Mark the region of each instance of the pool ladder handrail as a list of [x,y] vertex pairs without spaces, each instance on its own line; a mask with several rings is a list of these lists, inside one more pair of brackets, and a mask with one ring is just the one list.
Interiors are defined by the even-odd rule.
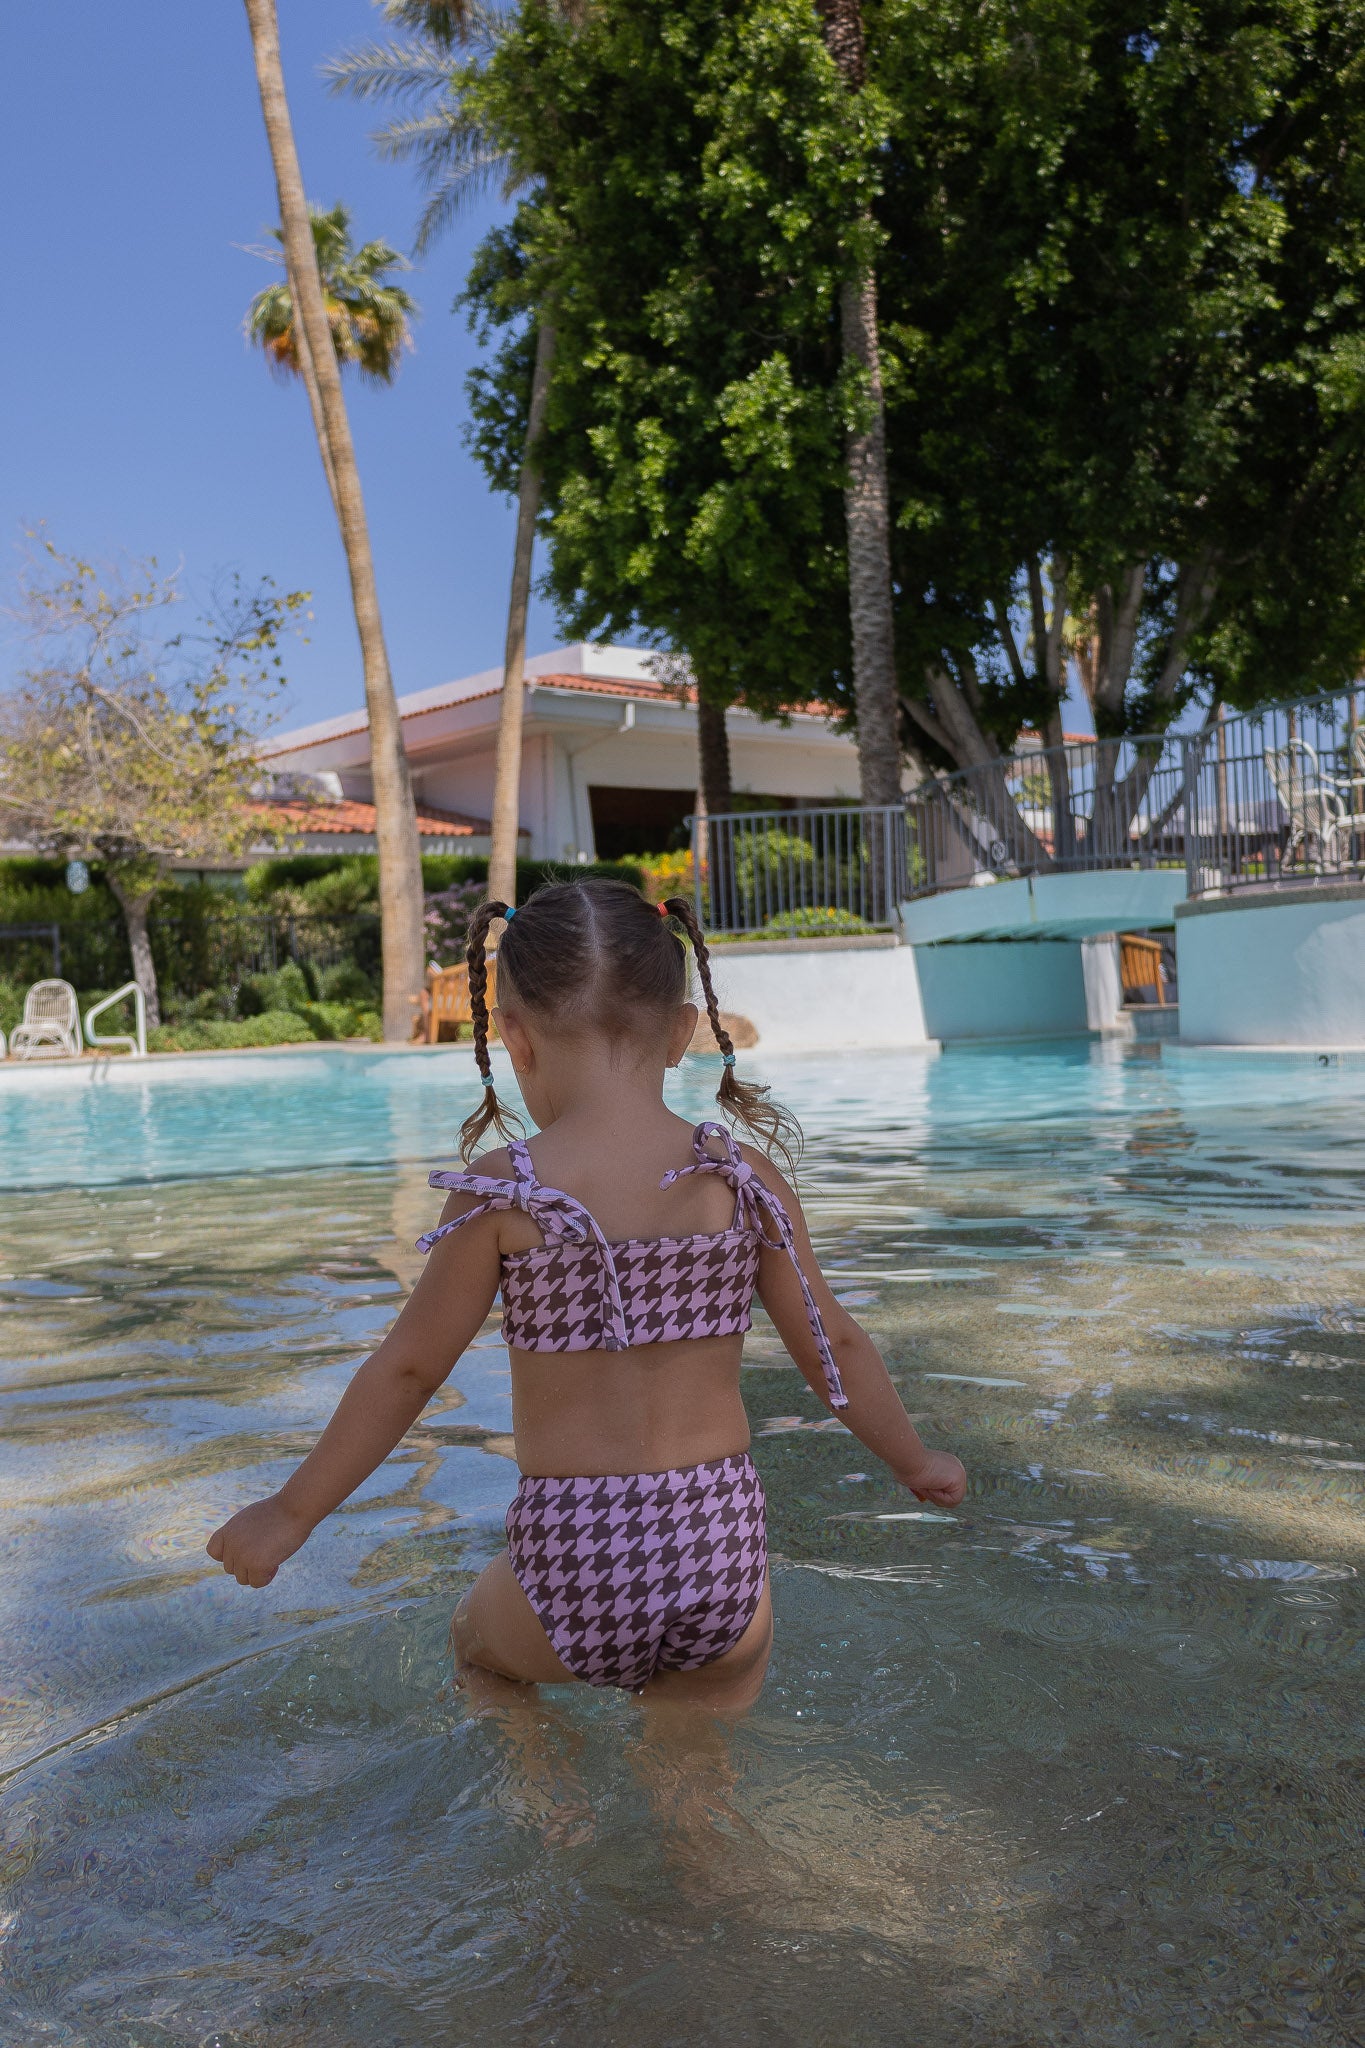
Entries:
[[[136,980],[129,982],[87,1010],[83,1019],[87,1045],[94,1050],[112,1051],[115,1047],[126,1047],[134,1058],[147,1058],[145,997]],[[94,1030],[94,1019],[130,995],[134,998],[136,1038],[125,1034],[101,1035]]]

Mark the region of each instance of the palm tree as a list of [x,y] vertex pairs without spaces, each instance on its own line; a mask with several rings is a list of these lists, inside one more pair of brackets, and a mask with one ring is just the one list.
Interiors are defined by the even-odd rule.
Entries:
[[[533,183],[534,173],[486,133],[470,104],[464,86],[508,32],[510,16],[477,0],[382,0],[388,18],[411,32],[406,39],[370,44],[333,60],[324,68],[334,89],[364,101],[397,100],[417,108],[379,131],[374,140],[385,159],[415,164],[428,193],[416,234],[416,251],[421,254],[473,197],[494,186],[505,198]],[[536,346],[527,429],[520,470],[514,559],[509,599],[492,802],[489,895],[515,904],[526,638],[535,532],[540,507],[542,471],[538,452],[552,377],[556,335],[550,307],[542,305],[536,325]],[[451,62],[456,44],[469,53],[468,64]]]
[[414,801],[383,630],[365,508],[315,242],[297,154],[283,76],[275,0],[244,0],[252,39],[256,75],[277,186],[287,279],[298,317],[296,349],[313,408],[315,426],[346,555],[364,670],[379,869],[383,975],[383,1027],[386,1040],[407,1040],[424,979],[423,889]]
[[[870,265],[851,272],[840,287],[841,340],[846,361],[858,367],[869,404],[866,425],[850,430],[846,446],[848,470],[845,492],[849,594],[861,796],[864,804],[889,805],[901,802],[901,743],[895,657],[884,399],[880,360],[876,276]],[[861,91],[867,73],[861,0],[816,0],[828,49],[850,92]]]
[[[386,280],[390,271],[411,268],[406,258],[381,239],[353,248],[349,210],[340,202],[329,211],[309,206],[310,224],[334,350],[342,368],[352,364],[365,379],[384,384],[391,384],[405,348],[411,345],[410,316],[418,310],[406,290]],[[285,375],[302,374],[301,336],[296,324],[293,292],[287,277],[261,290],[253,299],[245,322],[248,338],[263,348],[271,367]],[[271,238],[282,243],[282,231],[274,229]]]

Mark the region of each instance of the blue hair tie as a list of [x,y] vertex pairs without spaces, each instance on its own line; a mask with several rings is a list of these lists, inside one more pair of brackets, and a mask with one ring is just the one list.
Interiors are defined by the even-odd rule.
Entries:
[[479,1070],[481,1083],[485,1090],[490,1090],[494,1088],[494,1077],[491,1071],[487,1071]]
[[516,914],[515,907],[507,907],[503,914],[505,922],[510,922]]
[[733,1051],[722,1055],[724,1066],[730,1069],[734,1069],[736,1062],[736,1057]]

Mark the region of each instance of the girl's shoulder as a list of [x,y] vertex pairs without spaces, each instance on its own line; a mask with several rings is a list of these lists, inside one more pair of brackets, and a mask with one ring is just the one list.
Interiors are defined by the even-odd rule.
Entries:
[[478,1155],[471,1161],[467,1169],[469,1174],[490,1180],[511,1180],[515,1178],[514,1165],[509,1148],[504,1146]]
[[737,1148],[741,1157],[768,1189],[778,1197],[791,1214],[799,1213],[800,1203],[798,1193],[765,1151],[751,1144],[739,1142]]

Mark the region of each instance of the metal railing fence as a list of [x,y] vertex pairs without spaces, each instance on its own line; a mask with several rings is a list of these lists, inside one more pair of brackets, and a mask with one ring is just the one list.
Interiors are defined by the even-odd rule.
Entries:
[[914,896],[1015,876],[1115,868],[1186,867],[1189,893],[1352,874],[1365,862],[1365,738],[1355,693],[1346,691],[1213,720],[1198,732],[1082,742],[1055,749],[1031,748],[972,769],[932,779],[907,798]]
[[892,925],[910,879],[906,815],[902,806],[864,807],[851,805],[793,810],[716,814],[691,819],[697,914],[706,929],[718,933],[768,932],[771,936],[804,937]]

